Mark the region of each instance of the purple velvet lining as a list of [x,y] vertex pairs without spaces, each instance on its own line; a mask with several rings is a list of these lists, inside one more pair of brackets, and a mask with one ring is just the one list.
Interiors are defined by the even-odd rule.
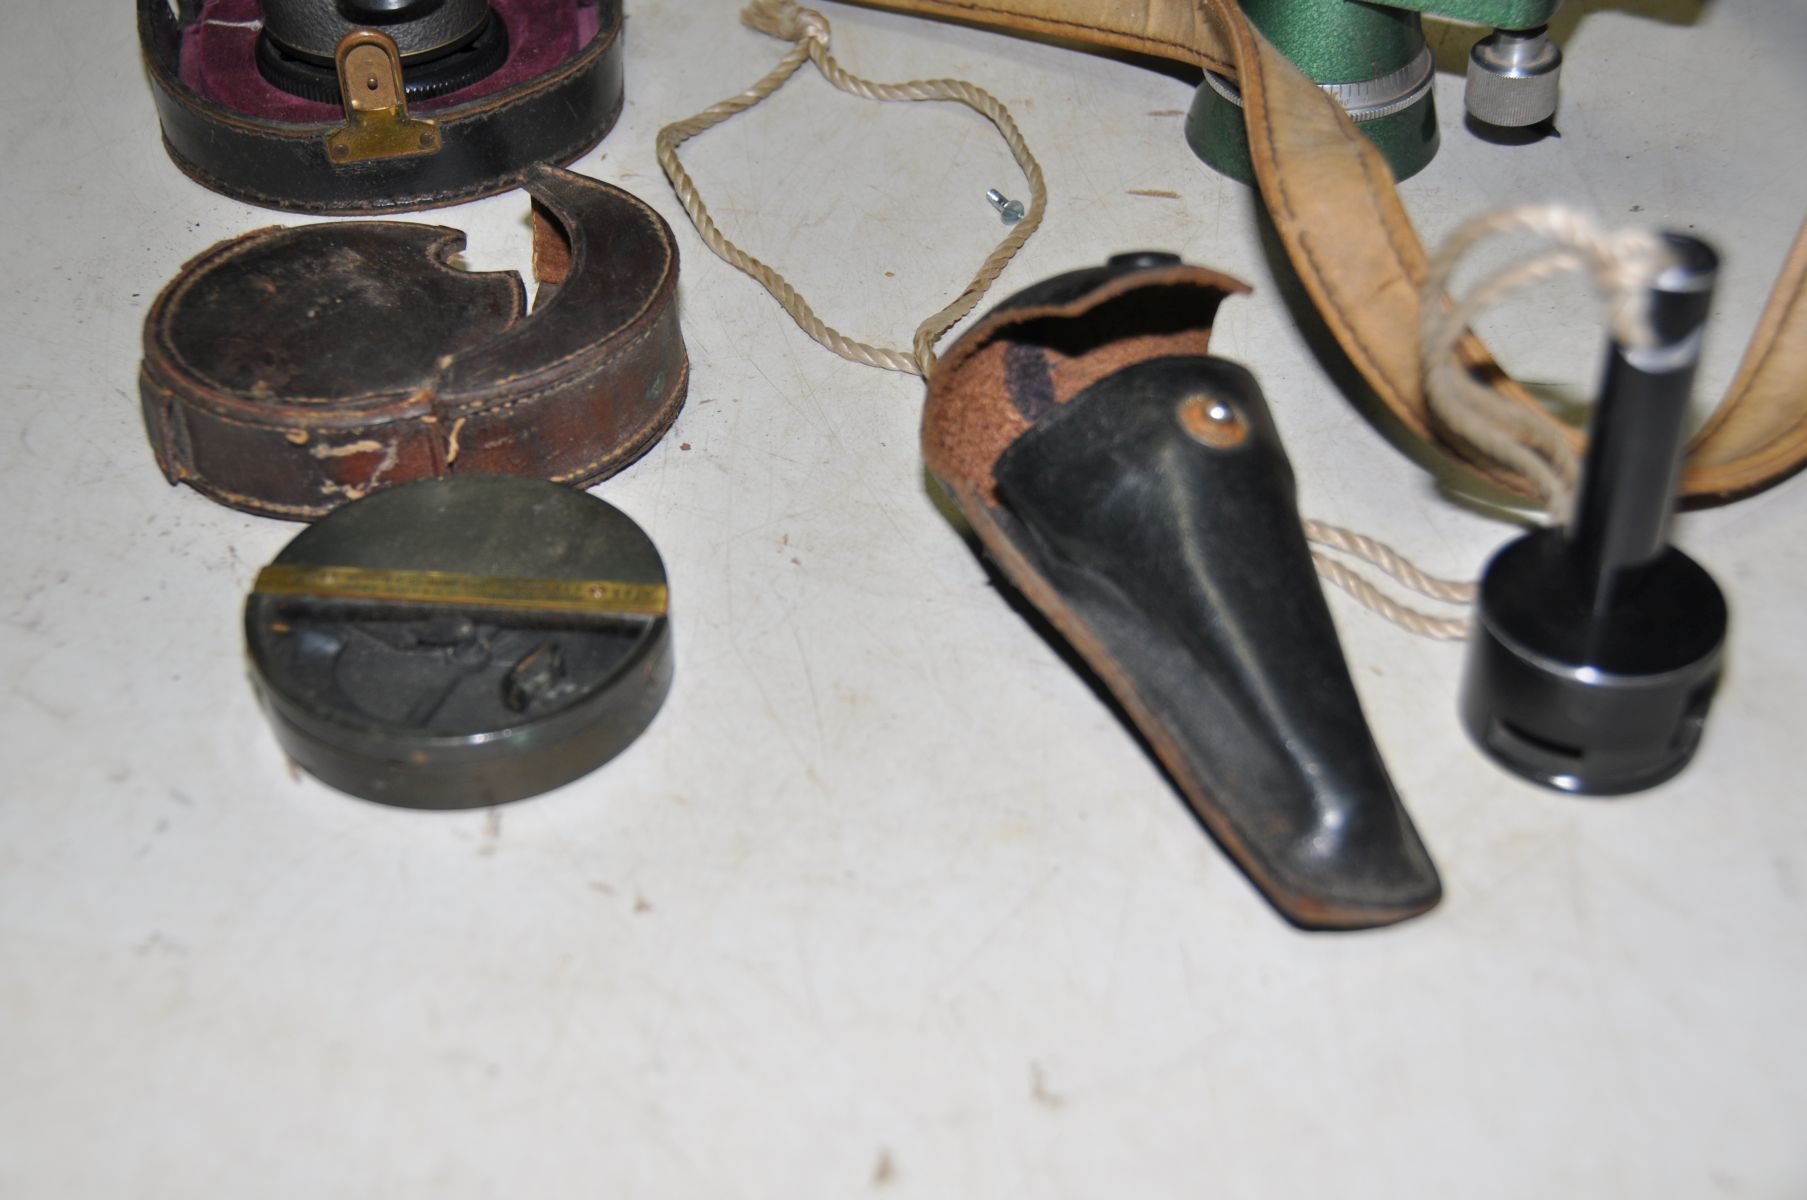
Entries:
[[[262,0],[206,0],[200,18],[183,32],[180,57],[181,80],[201,96],[247,116],[293,123],[329,123],[343,118],[340,108],[294,97],[265,81],[254,61],[254,45],[262,25]],[[459,91],[410,106],[418,111],[430,111],[463,103],[509,88],[552,70],[590,42],[598,29],[598,7],[571,0],[491,0],[492,7],[505,23],[509,34],[509,55],[503,66],[489,77]]]

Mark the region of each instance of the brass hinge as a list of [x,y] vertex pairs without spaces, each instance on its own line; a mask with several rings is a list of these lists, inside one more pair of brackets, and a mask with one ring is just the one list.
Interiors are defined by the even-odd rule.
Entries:
[[408,113],[399,50],[390,36],[374,30],[355,30],[344,37],[335,51],[338,75],[347,121],[325,134],[326,151],[332,163],[341,164],[437,153],[442,144],[436,121],[429,118],[411,118]]

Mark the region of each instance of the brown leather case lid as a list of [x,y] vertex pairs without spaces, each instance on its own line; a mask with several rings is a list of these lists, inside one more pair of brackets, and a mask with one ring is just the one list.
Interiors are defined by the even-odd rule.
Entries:
[[446,227],[378,222],[353,222],[260,230],[216,245],[185,266],[155,301],[146,320],[140,390],[148,436],[165,475],[228,505],[268,516],[309,520],[372,491],[421,478],[464,472],[529,475],[583,486],[620,470],[656,442],[676,416],[686,394],[688,367],[674,303],[679,259],[670,228],[654,210],[621,189],[552,167],[535,167],[525,182],[536,203],[535,269],[542,285],[532,314],[515,274],[466,272],[450,264],[464,236]]

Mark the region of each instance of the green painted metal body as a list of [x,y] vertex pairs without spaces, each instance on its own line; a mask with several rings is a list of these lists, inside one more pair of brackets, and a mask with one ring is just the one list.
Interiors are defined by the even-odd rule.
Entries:
[[1241,7],[1252,24],[1306,74],[1318,83],[1362,81],[1384,75],[1409,64],[1424,44],[1418,13],[1350,0],[1241,0]]
[[[1425,47],[1420,13],[1505,29],[1526,29],[1546,24],[1562,0],[1388,0],[1386,4],[1349,0],[1239,0],[1245,13],[1259,31],[1313,80],[1321,84],[1362,82],[1386,75],[1410,65]],[[1241,107],[1221,95],[1206,82],[1198,88],[1186,125],[1187,140],[1196,154],[1219,171],[1248,183],[1253,179]],[[1358,123],[1363,132],[1382,149],[1396,177],[1404,180],[1428,164],[1437,150],[1438,136],[1433,97],[1428,93],[1403,111]]]
[[[1196,155],[1218,171],[1249,186],[1255,183],[1242,107],[1218,95],[1207,85],[1199,86],[1186,123],[1187,141]],[[1428,93],[1424,98],[1398,113],[1361,123],[1358,128],[1381,149],[1397,179],[1406,179],[1430,163],[1440,143],[1434,101]]]
[[1527,30],[1548,24],[1563,0],[1387,0],[1389,6],[1406,9],[1455,21],[1511,30]]

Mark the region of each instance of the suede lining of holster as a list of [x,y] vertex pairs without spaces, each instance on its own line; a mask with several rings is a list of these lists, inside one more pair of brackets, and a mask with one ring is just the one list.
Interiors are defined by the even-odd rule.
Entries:
[[[968,490],[989,505],[997,504],[993,463],[1032,423],[1011,390],[1012,350],[1026,350],[1038,356],[1051,384],[1052,404],[1063,404],[1092,384],[1131,363],[1168,355],[1206,355],[1216,309],[1225,297],[1250,290],[1239,281],[1206,268],[1175,266],[1118,277],[1068,303],[998,308],[977,324],[940,360],[930,378],[923,418],[922,447],[926,466],[949,487]],[[1151,315],[1167,329],[1113,336],[1113,310],[1140,318],[1124,325],[1148,329]]]

